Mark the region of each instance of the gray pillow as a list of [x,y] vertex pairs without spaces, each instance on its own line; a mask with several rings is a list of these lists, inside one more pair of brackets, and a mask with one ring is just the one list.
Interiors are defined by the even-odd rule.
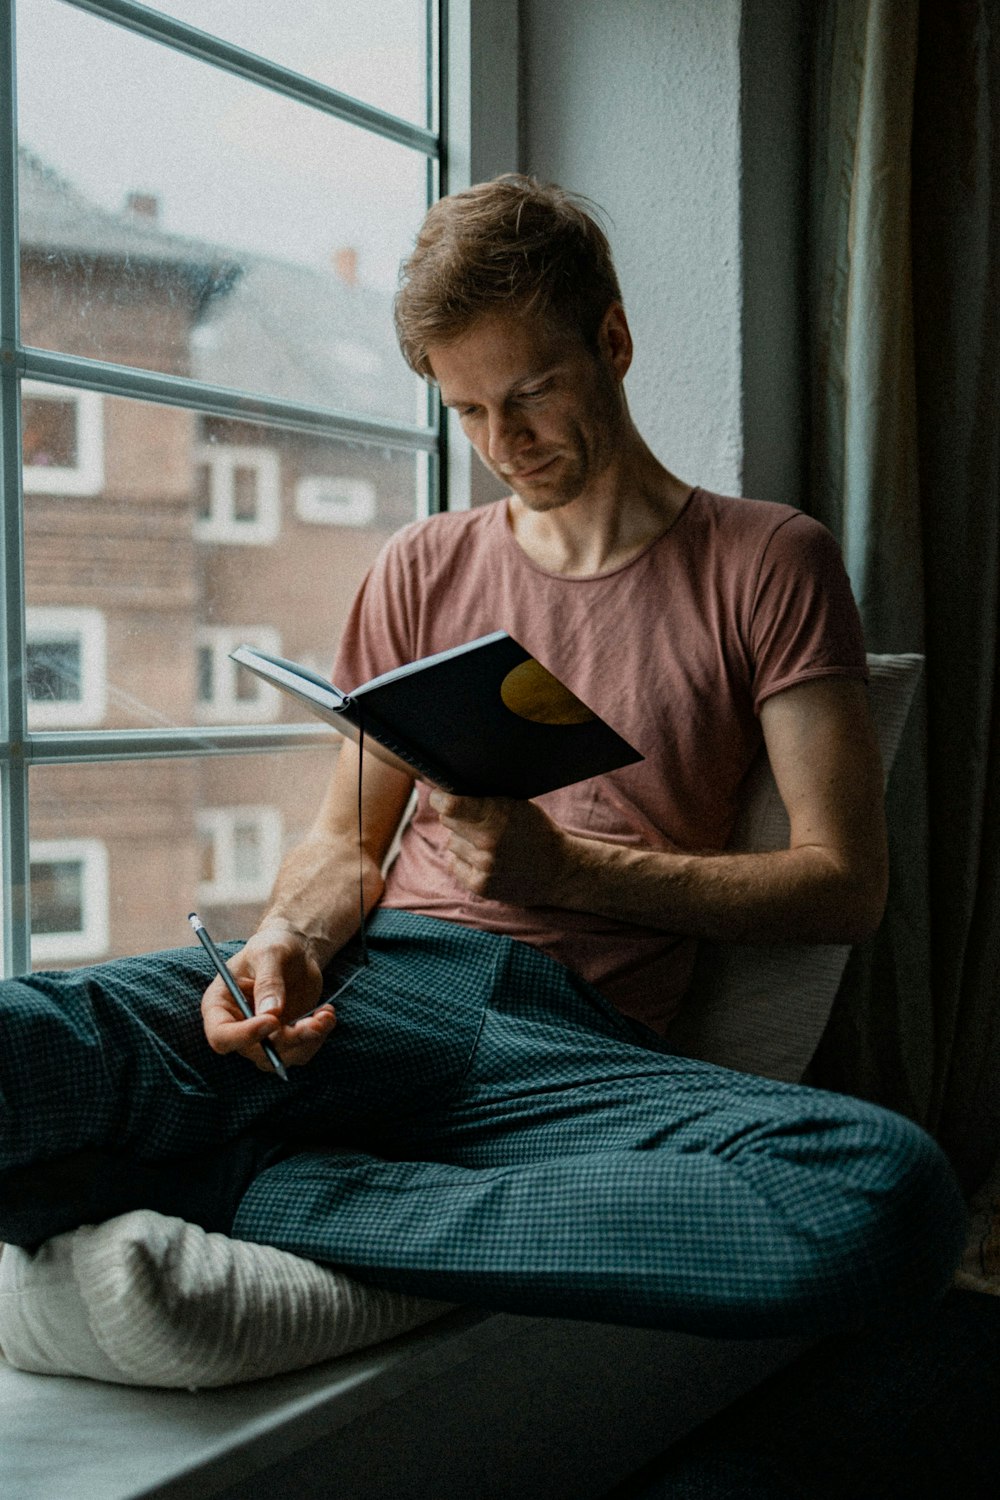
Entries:
[[[799,1081],[816,1049],[837,991],[850,949],[845,945],[768,944],[744,945],[704,942],[701,946],[691,988],[669,1034],[669,1042],[682,1055],[708,1060],[734,1069],[786,1081]],[[922,669],[923,657],[914,654],[868,655],[871,710],[887,779]],[[730,847],[763,852],[788,846],[789,821],[765,756],[761,756],[751,775],[747,801]]]

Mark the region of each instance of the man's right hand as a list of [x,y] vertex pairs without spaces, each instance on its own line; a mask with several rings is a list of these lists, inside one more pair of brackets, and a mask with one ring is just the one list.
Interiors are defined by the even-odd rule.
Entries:
[[204,1031],[209,1044],[216,1053],[238,1052],[264,1071],[272,1071],[260,1044],[267,1039],[288,1067],[308,1063],[337,1023],[332,1005],[319,1005],[322,991],[322,968],[306,936],[284,922],[270,922],[264,924],[229,962],[230,970],[255,1012],[252,1020],[244,1017],[219,976],[205,990],[201,1004]]

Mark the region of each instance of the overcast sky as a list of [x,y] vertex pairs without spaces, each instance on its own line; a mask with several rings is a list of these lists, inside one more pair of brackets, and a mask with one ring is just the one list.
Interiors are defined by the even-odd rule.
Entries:
[[[330,255],[343,245],[358,248],[360,278],[385,290],[394,287],[398,262],[408,248],[424,208],[424,158],[79,11],[61,0],[17,0],[19,120],[21,141],[100,205],[117,210],[131,189],[157,194],[161,225],[168,230],[309,264],[328,264]],[[160,8],[399,115],[424,123],[423,0],[166,0]]]

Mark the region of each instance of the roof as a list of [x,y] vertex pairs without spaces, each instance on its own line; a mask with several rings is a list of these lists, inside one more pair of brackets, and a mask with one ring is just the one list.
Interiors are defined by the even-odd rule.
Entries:
[[247,257],[238,283],[228,297],[213,302],[192,339],[192,370],[198,379],[242,389],[261,390],[307,405],[325,405],[408,423],[417,420],[416,379],[404,363],[394,337],[391,294],[364,286],[347,284],[334,273],[272,259]]
[[332,271],[287,262],[167,232],[137,214],[104,210],[29,150],[21,146],[19,156],[21,245],[48,259],[119,261],[162,276],[164,270],[182,279],[194,292],[197,322],[191,333],[191,374],[211,384],[273,395],[308,405],[328,406],[404,422],[417,420],[415,380],[395,345],[390,294],[359,284],[350,284]]
[[21,247],[48,255],[72,256],[90,260],[118,260],[171,269],[197,290],[200,299],[229,290],[241,270],[239,259],[228,249],[197,239],[173,234],[129,211],[113,212],[100,207],[27,148],[19,146],[19,218]]

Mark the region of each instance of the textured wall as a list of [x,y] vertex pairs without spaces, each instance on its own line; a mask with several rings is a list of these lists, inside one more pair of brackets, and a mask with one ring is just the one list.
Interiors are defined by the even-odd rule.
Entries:
[[740,0],[521,0],[521,142],[525,169],[592,197],[606,210],[638,353],[626,386],[636,422],[661,460],[684,479],[729,492],[738,492],[742,478],[740,192]]

